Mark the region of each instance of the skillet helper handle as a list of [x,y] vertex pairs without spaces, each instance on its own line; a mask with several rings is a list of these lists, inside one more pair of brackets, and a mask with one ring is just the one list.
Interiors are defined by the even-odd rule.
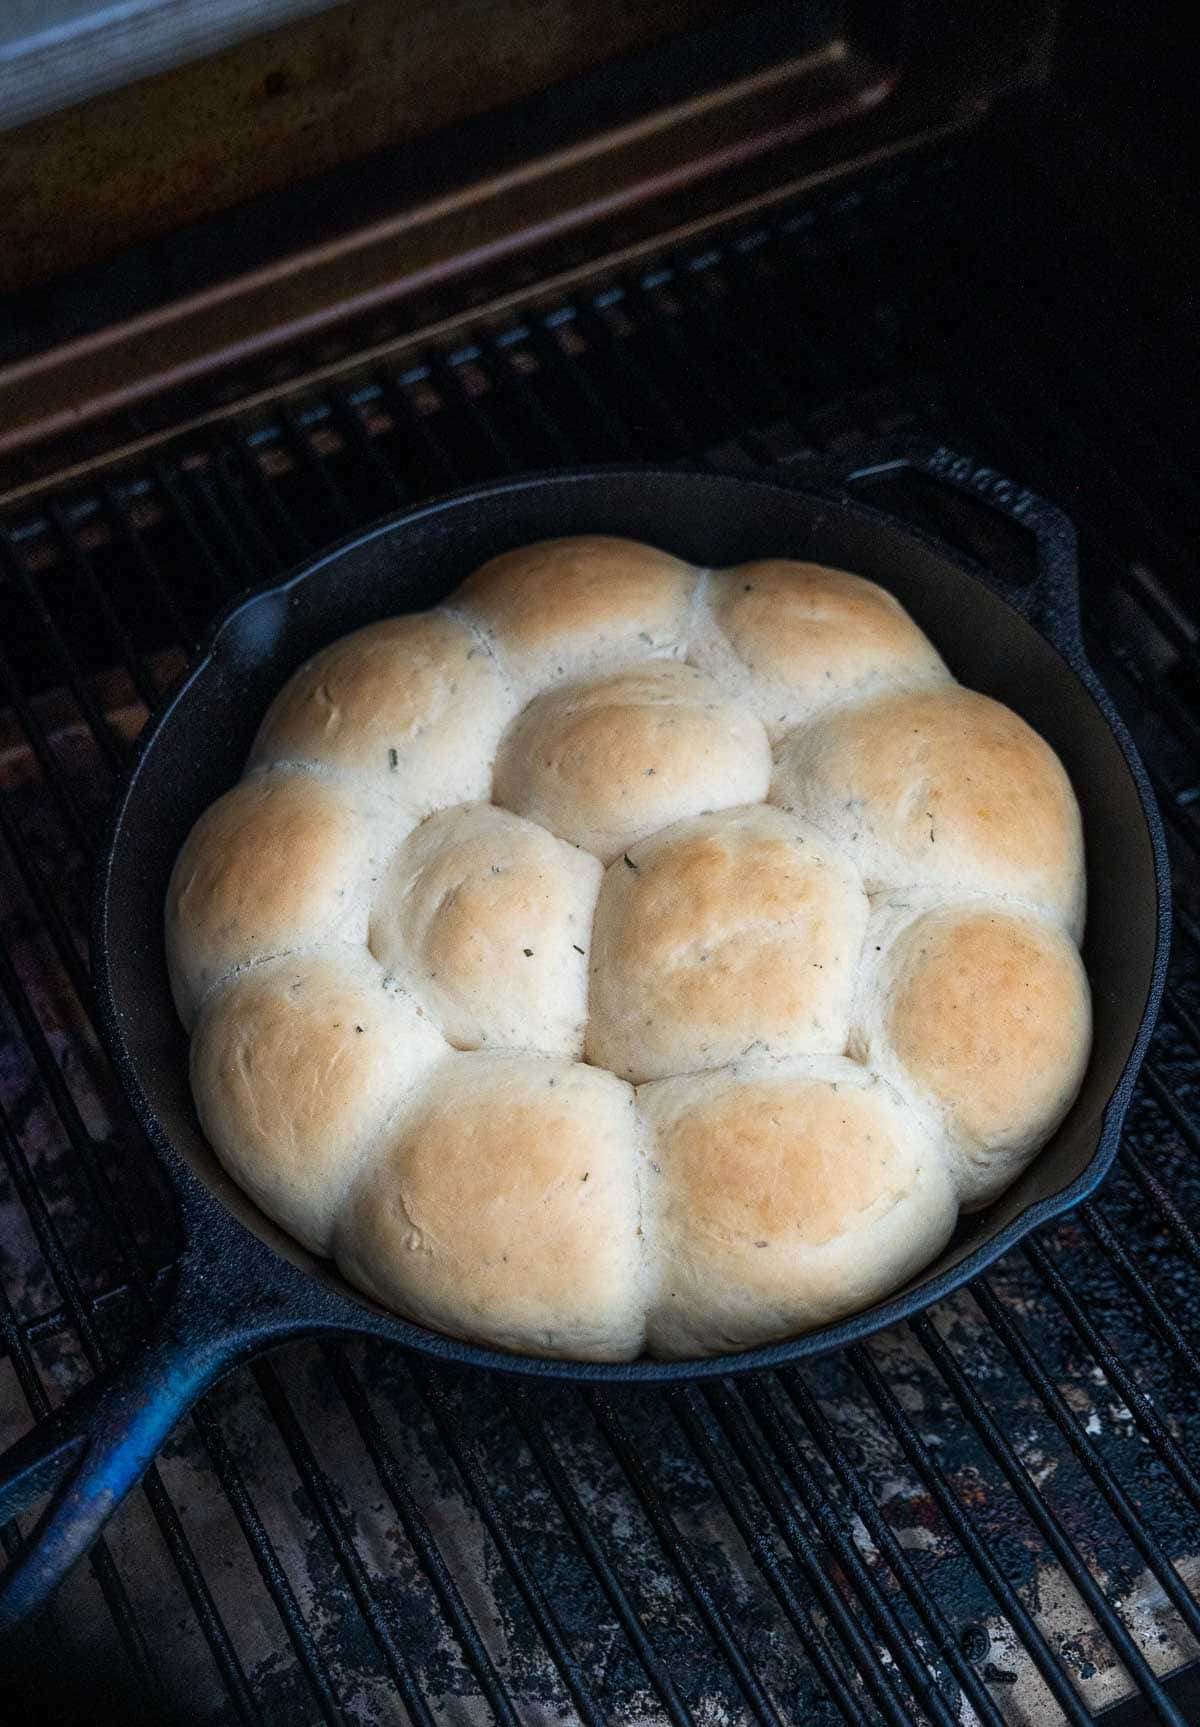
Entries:
[[91,1383],[0,1456],[0,1523],[20,1513],[48,1491],[55,1493],[20,1552],[0,1577],[0,1639],[8,1636],[41,1608],[96,1539],[111,1514],[142,1477],[177,1422],[220,1376],[248,1356],[301,1330],[275,1298],[256,1302],[252,1293],[237,1302],[231,1292],[226,1313],[207,1301],[197,1261],[188,1253],[182,1263],[173,1301],[138,1352],[113,1372]]
[[902,438],[880,446],[867,458],[848,455],[840,461],[819,460],[810,470],[821,484],[849,494],[851,488],[873,478],[908,469],[990,507],[1030,532],[1035,544],[1036,568],[1033,580],[1024,586],[1007,580],[992,567],[981,572],[989,583],[1070,660],[1083,652],[1080,625],[1078,539],[1073,523],[1056,505],[989,466],[933,440]]

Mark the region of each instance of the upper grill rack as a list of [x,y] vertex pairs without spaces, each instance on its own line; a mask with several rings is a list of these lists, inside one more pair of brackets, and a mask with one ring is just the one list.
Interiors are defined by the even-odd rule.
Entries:
[[[1200,1052],[1196,622],[1187,604],[1185,541],[1193,505],[1165,468],[1178,392],[1145,284],[1109,284],[1076,348],[1062,343],[1070,291],[1058,274],[1037,295],[972,222],[987,163],[935,160],[817,207],[786,209],[693,251],[395,366],[381,364],[168,445],[146,463],[12,513],[0,553],[0,936],[1,1420],[9,1436],[123,1351],[156,1309],[173,1248],[171,1210],[93,1040],[85,943],[87,874],[110,793],[141,721],[218,605],[384,510],[488,473],[627,456],[790,462],[902,428],[921,428],[978,450],[1067,502],[1087,529],[1085,610],[1093,650],[1148,759],[1167,818],[1182,903],[1172,986],[1117,1171],[1098,1200],[1008,1258],[960,1298],[847,1356],[747,1382],[626,1397],[470,1381],[368,1346],[296,1346],[237,1375],[206,1399],[46,1620],[22,1680],[25,1715],[153,1696],[158,1718],[218,1721],[443,1719],[648,1721],[1085,1723],[1123,1697],[1126,1720],[1185,1724],[1200,1707],[1188,1664],[1200,1651],[1200,1480],[1190,1460],[1200,1429],[1194,1152]],[[989,560],[1019,564],[1027,549],[990,519],[908,487],[886,502]],[[1145,340],[1139,363],[1161,393],[1158,421],[1089,355],[1122,318]],[[963,278],[949,286],[924,277],[932,232]],[[87,1674],[79,1700],[59,1677],[75,1666]],[[1061,228],[1058,271],[1071,265],[1072,229]]]

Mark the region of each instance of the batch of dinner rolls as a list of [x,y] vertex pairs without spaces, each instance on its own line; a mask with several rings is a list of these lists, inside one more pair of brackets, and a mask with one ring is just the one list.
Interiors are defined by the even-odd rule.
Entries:
[[172,988],[191,1041],[192,1090],[204,1131],[230,1176],[279,1224],[383,1305],[426,1326],[516,1352],[591,1360],[714,1355],[784,1338],[879,1301],[938,1255],[962,1210],[986,1205],[1025,1167],[1071,1107],[1090,1051],[1090,997],[1078,949],[1085,912],[1080,814],[1066,773],[1050,747],[1011,710],[958,684],[899,602],[857,575],[784,559],[704,571],[652,547],[596,535],[549,542],[494,558],[432,612],[388,618],[327,646],[293,676],[264,717],[241,781],[200,818],[176,861],[165,914]]

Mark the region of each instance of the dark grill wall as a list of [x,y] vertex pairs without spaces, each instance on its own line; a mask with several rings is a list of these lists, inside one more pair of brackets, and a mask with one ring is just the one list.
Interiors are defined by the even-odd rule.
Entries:
[[[1098,1198],[931,1314],[840,1359],[710,1390],[612,1396],[463,1379],[370,1346],[294,1346],[231,1378],[207,1398],[45,1618],[27,1664],[0,1670],[9,1719],[228,1722],[785,1722],[1082,1723],[1127,1698],[1119,1723],[1200,1719],[1200,1687],[1160,1681],[1199,1653],[1200,1238],[1197,1234],[1200,1025],[1198,633],[1193,575],[1195,318],[1176,285],[1174,239],[1051,112],[996,123],[981,139],[719,234],[692,249],[398,364],[354,365],[353,351],[394,333],[379,324],[350,333],[336,377],[285,401],[286,375],[330,356],[298,353],[275,365],[282,400],[8,513],[0,555],[0,1440],[129,1348],[163,1297],[172,1250],[172,1209],[92,1033],[85,937],[89,867],[113,782],[146,711],[220,603],[379,513],[485,473],[630,456],[794,463],[913,428],[971,448],[1066,505],[1084,530],[1085,607],[1092,651],[1148,758],[1166,818],[1181,903],[1169,997],[1118,1167]],[[911,486],[882,500],[993,561],[1028,557],[1019,533]]]

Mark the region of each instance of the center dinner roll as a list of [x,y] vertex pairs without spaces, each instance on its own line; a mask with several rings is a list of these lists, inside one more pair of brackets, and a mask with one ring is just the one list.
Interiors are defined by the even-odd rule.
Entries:
[[594,911],[603,871],[598,859],[549,835],[543,828],[489,804],[460,805],[431,817],[402,842],[377,894],[368,942],[384,965],[423,998],[450,1043],[465,1050],[486,1045],[523,1049],[575,1058],[581,1056],[588,1010],[587,967]]
[[683,821],[634,846],[607,870],[596,918],[592,964],[592,1002],[587,1059],[636,1082],[724,1064],[757,1051],[769,1055],[844,1052],[868,903],[856,870],[817,830],[780,810],[758,804]]
[[926,1264],[950,1237],[957,1212],[955,1188],[943,1148],[926,1135],[921,1118],[882,1080],[842,1057],[762,1071],[731,1069],[658,1081],[639,1090],[639,1105],[655,1135],[654,1159],[661,1173],[654,1202],[659,1271],[647,1332],[655,1354],[685,1358],[762,1344],[837,1318],[885,1295]]
[[282,688],[262,722],[242,780],[200,816],[175,862],[165,910],[167,959],[179,1013],[191,1034],[191,1080],[200,1122],[222,1165],[263,1210],[366,1294],[417,1323],[506,1350],[587,1360],[701,1356],[760,1345],[838,1319],[888,1295],[942,1251],[962,1210],[991,1203],[1059,1127],[1080,1090],[1090,1050],[1090,997],[1080,953],[1085,881],[1081,819],[1067,775],[1048,744],[1006,706],[961,686],[896,598],[862,576],[784,558],[703,570],[664,550],[599,533],[504,552],[428,613],[380,620],[322,649]]
[[387,1140],[380,1156],[363,1164],[336,1234],[335,1257],[344,1274],[384,1304],[424,1324],[468,1338],[484,1336],[509,1349],[582,1359],[629,1359],[641,1352],[645,1336],[646,1276],[641,1221],[644,1154],[632,1089],[609,1073],[581,1064],[527,1057],[471,1054],[450,1059]]
[[714,684],[691,666],[663,661],[620,672],[596,682],[568,685],[535,698],[518,718],[501,744],[494,776],[494,799],[609,862],[638,840],[687,815],[764,799],[770,781],[771,755],[765,731],[754,715],[724,698]]
[[1073,789],[1055,753],[1023,720],[1002,704],[955,684],[933,690],[894,694],[840,706],[789,734],[781,743],[770,800],[809,818],[850,852],[870,894],[915,885],[1009,893],[1033,900],[1062,921],[1077,941],[1082,934],[1085,892],[1081,820]]

